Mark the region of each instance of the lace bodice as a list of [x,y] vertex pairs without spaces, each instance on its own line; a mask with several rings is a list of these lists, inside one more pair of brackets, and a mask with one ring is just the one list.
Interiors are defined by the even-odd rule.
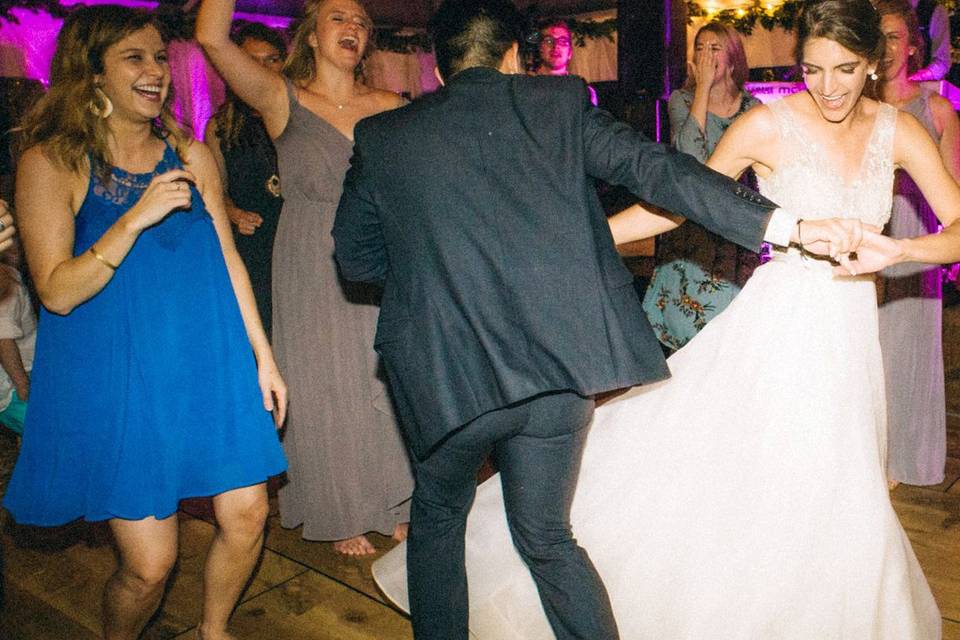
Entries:
[[849,185],[825,162],[820,147],[801,130],[789,105],[784,99],[767,105],[775,115],[781,142],[784,149],[784,159],[772,174],[765,178],[758,178],[761,193],[781,206],[803,218],[827,218],[831,217],[858,218],[869,224],[883,226],[890,217],[894,171],[892,156],[897,110],[890,105],[880,104],[872,131],[857,175]]
[[[103,235],[116,220],[136,204],[156,175],[183,166],[172,146],[167,144],[163,156],[151,173],[130,173],[118,167],[112,167],[110,183],[105,183],[95,170],[91,172],[87,195],[75,218],[74,253],[78,255],[86,250]],[[199,221],[212,222],[200,193],[191,183],[192,202],[190,209],[173,211],[162,220],[145,231],[140,235],[168,250],[176,249],[193,224]]]

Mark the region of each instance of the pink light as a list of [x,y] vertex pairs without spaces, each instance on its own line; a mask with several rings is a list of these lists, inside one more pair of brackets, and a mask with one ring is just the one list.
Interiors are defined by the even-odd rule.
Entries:
[[[7,77],[23,77],[39,80],[45,85],[49,85],[49,69],[56,46],[56,39],[64,21],[45,12],[19,8],[13,8],[12,13],[20,24],[0,20],[0,75]],[[173,41],[169,48],[174,99],[172,109],[178,120],[192,129],[196,136],[202,140],[206,122],[226,97],[223,82],[207,60],[195,42]],[[115,4],[149,10],[156,9],[157,3],[144,0],[59,0],[63,6],[78,4]],[[237,13],[235,17],[260,22],[274,28],[285,29],[292,19],[285,17],[243,13]]]
[[[101,5],[108,4],[153,10],[157,8],[159,2],[154,2],[146,0],[59,0],[60,6],[72,6],[77,4],[90,5]],[[292,21],[289,17],[240,12],[235,12],[234,18],[243,20],[260,22],[270,27],[275,28],[283,29],[287,28]]]
[[0,20],[0,74],[6,77],[24,77],[39,80],[45,85],[49,85],[49,70],[55,47],[55,42],[63,21],[44,12],[35,12],[27,9],[15,8],[10,12],[19,20],[20,24]]

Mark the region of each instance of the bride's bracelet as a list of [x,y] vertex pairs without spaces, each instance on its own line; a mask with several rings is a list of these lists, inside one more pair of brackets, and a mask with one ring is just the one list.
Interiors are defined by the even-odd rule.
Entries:
[[804,219],[798,218],[796,223],[797,229],[798,244],[798,248],[803,259],[807,259],[809,253],[806,249],[804,245],[802,240],[801,229],[801,223],[804,222]]

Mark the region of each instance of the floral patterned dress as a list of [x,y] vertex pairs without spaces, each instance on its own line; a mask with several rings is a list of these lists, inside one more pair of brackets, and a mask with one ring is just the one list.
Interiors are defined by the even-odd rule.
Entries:
[[[657,266],[645,296],[643,307],[661,343],[674,351],[683,346],[715,316],[727,306],[741,289],[760,261],[759,255],[727,241],[695,224],[686,224],[658,239]],[[739,110],[731,117],[727,118],[708,113],[705,133],[690,112],[694,93],[683,89],[674,92],[668,101],[673,142],[677,149],[695,156],[702,162],[706,162],[724,132],[737,117],[760,102],[743,92]]]

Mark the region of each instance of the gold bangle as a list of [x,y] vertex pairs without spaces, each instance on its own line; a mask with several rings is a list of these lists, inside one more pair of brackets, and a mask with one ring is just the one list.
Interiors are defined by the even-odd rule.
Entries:
[[104,265],[113,271],[117,270],[118,266],[112,263],[100,253],[96,250],[95,246],[91,246],[89,250],[92,255],[99,261]]

